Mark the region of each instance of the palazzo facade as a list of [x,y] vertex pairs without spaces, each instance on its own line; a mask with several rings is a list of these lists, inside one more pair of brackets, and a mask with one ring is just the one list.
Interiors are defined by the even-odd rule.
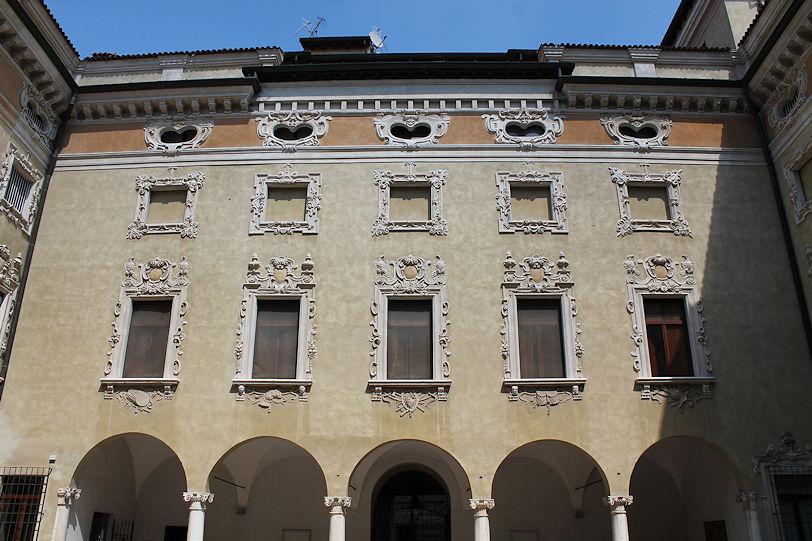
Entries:
[[40,0],[0,0],[0,317],[0,537],[4,541],[215,541],[240,538],[274,541],[435,541],[812,540],[811,231],[812,141],[812,1],[683,0],[660,46],[555,45],[496,53],[379,53],[368,37],[302,38],[302,52],[268,48],[127,55],[104,53],[81,59]]

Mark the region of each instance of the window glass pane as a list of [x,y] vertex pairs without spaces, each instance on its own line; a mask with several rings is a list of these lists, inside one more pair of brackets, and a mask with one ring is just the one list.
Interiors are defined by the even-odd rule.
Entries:
[[550,189],[548,186],[523,186],[511,185],[510,189],[511,201],[511,220],[551,220]]
[[560,320],[560,298],[549,299],[537,298],[519,298],[517,302],[519,344],[520,378],[561,378],[565,376],[563,349]]
[[694,376],[687,327],[685,321],[684,299],[650,299],[644,299],[644,307],[651,371],[654,377],[673,377]]
[[307,187],[280,187],[269,185],[266,210],[266,216],[265,220],[269,222],[286,221],[303,221],[305,216],[307,193]]
[[122,377],[127,378],[163,378],[172,305],[172,300],[149,301],[132,300],[132,314],[127,342],[127,346]]
[[390,187],[390,220],[395,221],[401,221],[414,220],[425,221],[430,219],[430,205],[431,189],[427,186],[412,186],[410,187]]
[[413,300],[389,299],[388,304],[387,345],[387,379],[432,379],[432,300]]
[[629,186],[628,190],[630,209],[632,219],[669,219],[667,190],[665,186],[651,187]]
[[184,219],[187,190],[176,190],[158,191],[154,190],[150,192],[150,199],[147,217],[147,222],[151,224],[182,223]]
[[298,299],[278,300],[257,300],[257,319],[254,346],[253,366],[252,377],[258,379],[295,379],[298,344],[298,328],[300,303]]

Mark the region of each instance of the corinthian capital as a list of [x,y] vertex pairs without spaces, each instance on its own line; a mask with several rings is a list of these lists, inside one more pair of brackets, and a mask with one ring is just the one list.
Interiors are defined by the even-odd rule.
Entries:
[[59,488],[57,491],[58,505],[63,506],[71,506],[74,502],[76,500],[80,498],[82,490],[77,488],[66,487],[68,488]]

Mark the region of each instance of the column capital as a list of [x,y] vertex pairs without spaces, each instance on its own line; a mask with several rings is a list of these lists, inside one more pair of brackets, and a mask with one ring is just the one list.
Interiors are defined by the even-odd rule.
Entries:
[[351,506],[351,497],[331,497],[327,496],[329,497],[324,497],[323,501],[325,506],[332,508],[336,507],[347,508]]
[[610,507],[613,512],[625,512],[625,507],[631,505],[633,502],[633,496],[629,495],[616,495],[612,496],[608,496],[604,498],[604,502]]
[[736,494],[736,501],[741,504],[745,510],[756,510],[758,501],[758,492],[753,492],[743,491]]
[[485,511],[493,509],[495,505],[494,499],[469,499],[469,503],[471,510],[478,511],[485,510]]
[[74,502],[80,498],[82,490],[77,488],[65,487],[67,488],[59,488],[57,491],[58,505],[70,507]]
[[186,502],[190,502],[190,509],[205,509],[206,504],[212,503],[214,498],[214,494],[207,492],[183,492],[183,500]]

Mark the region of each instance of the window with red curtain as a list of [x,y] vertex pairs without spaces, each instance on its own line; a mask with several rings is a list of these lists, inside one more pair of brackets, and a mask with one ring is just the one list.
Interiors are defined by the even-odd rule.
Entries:
[[694,375],[686,322],[684,299],[667,299],[645,298],[644,303],[644,308],[651,372],[653,377],[682,377]]
[[387,336],[387,379],[433,379],[432,365],[432,300],[390,299],[388,303]]
[[561,378],[565,377],[563,346],[561,327],[561,302],[559,298],[518,298],[517,307],[520,378]]
[[154,301],[140,300],[132,300],[132,313],[129,330],[122,377],[127,378],[163,378],[172,305],[172,300],[158,300]]
[[252,377],[256,379],[296,379],[296,373],[298,342],[298,334],[300,299],[279,299],[277,300],[257,300],[256,329],[255,333]]

